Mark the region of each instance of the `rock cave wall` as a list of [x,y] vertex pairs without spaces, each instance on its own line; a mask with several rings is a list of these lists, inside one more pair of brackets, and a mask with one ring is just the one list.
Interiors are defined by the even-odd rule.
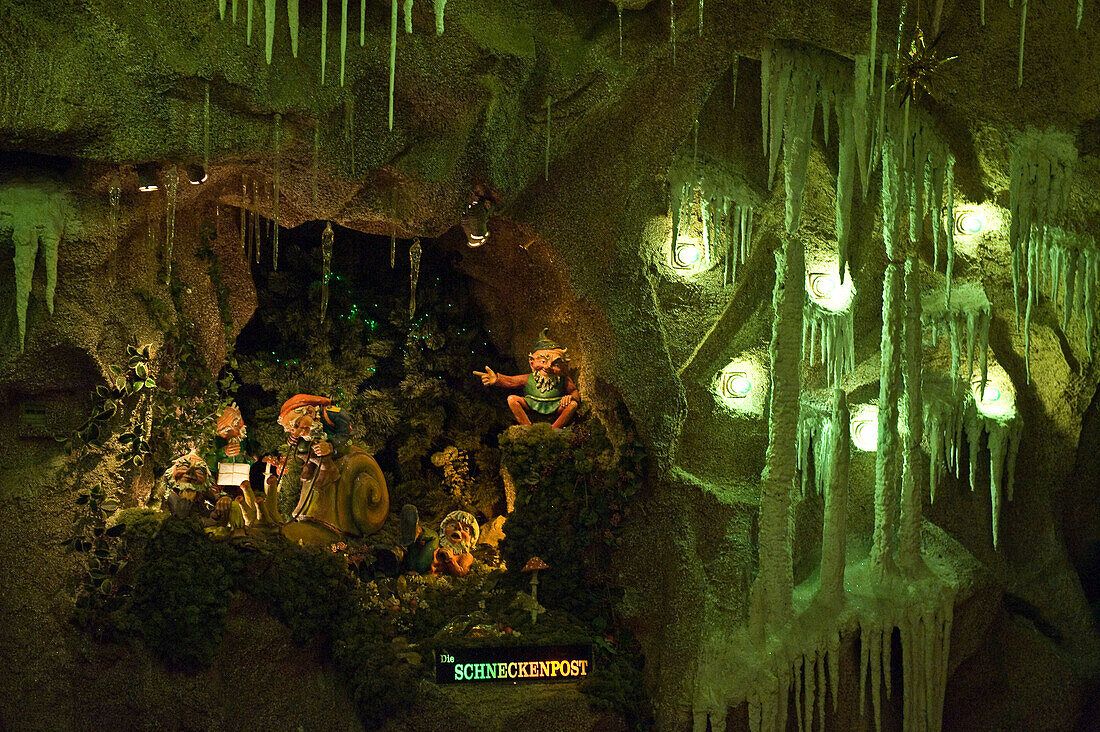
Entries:
[[[65,190],[76,223],[61,239],[52,315],[43,268],[34,270],[23,349],[16,348],[17,309],[4,309],[0,388],[5,397],[3,499],[17,519],[2,533],[8,655],[24,670],[3,679],[5,726],[28,728],[58,717],[77,729],[86,708],[109,713],[96,698],[131,672],[127,658],[101,681],[80,680],[81,650],[65,623],[67,557],[49,547],[61,534],[72,495],[41,469],[61,461],[50,443],[21,436],[20,403],[49,396],[72,406],[121,358],[127,341],[160,342],[148,302],[169,299],[162,277],[166,229],[164,192],[140,195],[135,163],[206,163],[207,183],[179,188],[172,262],[205,359],[214,366],[226,359],[226,333],[208,263],[198,258],[203,224],[217,227],[216,254],[229,295],[233,333],[256,308],[252,278],[234,240],[241,208],[285,228],[320,219],[375,235],[431,238],[444,250],[464,249],[462,266],[486,307],[498,349],[521,356],[544,323],[577,352],[582,395],[601,411],[624,403],[651,453],[647,497],[616,563],[627,590],[622,609],[642,641],[660,728],[685,730],[702,712],[737,729],[748,725],[748,693],[759,681],[736,669],[752,652],[729,630],[748,624],[760,540],[760,476],[766,465],[768,416],[732,417],[714,399],[714,375],[739,353],[766,353],[772,332],[775,257],[785,238],[784,152],[772,187],[761,137],[761,62],[766,41],[792,40],[845,64],[868,49],[872,4],[707,2],[701,35],[694,7],[623,3],[622,54],[614,3],[448,2],[442,36],[426,3],[412,7],[413,34],[398,30],[393,131],[388,130],[389,6],[368,2],[362,44],[354,11],[341,85],[338,5],[329,2],[325,85],[319,84],[320,3],[302,3],[296,59],[281,3],[268,64],[260,6],[247,44],[243,20],[219,19],[217,3],[7,2],[0,9],[0,131],[5,189]],[[943,716],[945,728],[1073,728],[1094,689],[1100,646],[1081,582],[1094,569],[1096,526],[1088,428],[1100,371],[1086,344],[1100,337],[1083,316],[1063,326],[1062,309],[1043,297],[1036,302],[1028,331],[1016,326],[1010,244],[1011,159],[1023,129],[1052,127],[1075,137],[1078,155],[1064,226],[1083,235],[1096,230],[1096,129],[1100,36],[1088,13],[1076,29],[1072,2],[1029,15],[1022,86],[1016,76],[1020,12],[990,3],[982,25],[976,2],[942,5],[943,54],[959,56],[919,103],[955,159],[956,203],[989,203],[1003,216],[998,228],[954,258],[955,281],[980,280],[991,303],[990,354],[1012,382],[1023,423],[1012,501],[1003,501],[995,550],[986,446],[972,493],[966,473],[941,479],[934,503],[924,496],[923,553],[944,557],[956,587]],[[713,268],[697,279],[669,275],[670,169],[686,160],[721,175],[753,207],[753,237],[732,285]],[[850,272],[859,289],[853,312],[854,362],[844,384],[852,404],[878,396],[882,302],[877,291],[887,269],[878,178],[852,208]],[[812,126],[799,234],[810,250],[835,247],[840,125],[827,137],[821,117]],[[841,701],[827,719],[832,728],[869,728],[874,718],[860,709],[860,623],[851,617],[835,625]],[[852,453],[847,510],[849,555],[869,552],[875,525],[875,453]],[[795,491],[791,563],[795,587],[815,586],[825,499]],[[491,245],[466,250],[456,222],[474,189],[495,200]],[[879,51],[894,51],[899,2],[878,2]],[[927,235],[916,249],[931,290],[936,255]],[[883,699],[886,726],[903,726],[901,701]],[[0,269],[1,296],[16,302],[14,267]],[[153,695],[133,698],[126,714],[146,714]],[[943,343],[926,356],[941,368],[951,355]],[[807,366],[803,384],[826,385],[820,369]],[[296,713],[314,722],[328,717],[313,708]],[[172,683],[148,668],[149,685]],[[98,479],[118,478],[108,464]]]

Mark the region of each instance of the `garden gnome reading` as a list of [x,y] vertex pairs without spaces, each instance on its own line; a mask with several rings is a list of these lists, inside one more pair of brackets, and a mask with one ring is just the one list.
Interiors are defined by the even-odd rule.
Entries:
[[577,387],[567,374],[568,364],[567,349],[556,344],[549,338],[548,329],[543,329],[532,352],[528,354],[531,374],[512,376],[497,373],[487,366],[485,372],[473,371],[486,386],[495,385],[511,389],[524,388],[524,395],[513,394],[508,397],[508,403],[519,425],[531,425],[530,415],[534,413],[554,416],[552,427],[558,429],[570,424],[579,405],[579,396]]

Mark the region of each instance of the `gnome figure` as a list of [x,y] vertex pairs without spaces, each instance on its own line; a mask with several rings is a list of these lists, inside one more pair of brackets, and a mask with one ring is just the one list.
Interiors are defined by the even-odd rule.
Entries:
[[547,329],[543,329],[532,351],[528,355],[531,374],[512,376],[497,373],[487,366],[485,372],[473,371],[486,386],[495,385],[510,389],[524,389],[523,395],[513,394],[508,397],[508,403],[519,425],[531,425],[531,414],[549,415],[553,417],[552,427],[558,429],[568,425],[572,420],[580,401],[577,387],[568,374],[568,364],[567,349],[558,345],[551,340]]

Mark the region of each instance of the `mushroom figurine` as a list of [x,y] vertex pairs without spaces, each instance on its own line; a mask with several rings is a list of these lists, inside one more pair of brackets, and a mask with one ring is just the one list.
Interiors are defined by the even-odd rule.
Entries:
[[[549,569],[549,565],[542,561],[539,557],[535,556],[528,561],[521,571],[524,573],[531,573],[530,585],[531,589],[531,598],[537,603],[538,572],[541,570]],[[537,618],[537,610],[533,607],[531,611],[532,623],[535,623]]]

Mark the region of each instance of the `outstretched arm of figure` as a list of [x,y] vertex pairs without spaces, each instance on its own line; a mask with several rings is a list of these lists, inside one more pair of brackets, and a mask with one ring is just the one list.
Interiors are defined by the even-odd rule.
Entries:
[[526,385],[528,376],[524,375],[511,376],[495,372],[490,367],[486,366],[484,372],[474,370],[473,374],[479,377],[484,385],[489,386],[494,385],[505,388],[513,389],[522,387]]

